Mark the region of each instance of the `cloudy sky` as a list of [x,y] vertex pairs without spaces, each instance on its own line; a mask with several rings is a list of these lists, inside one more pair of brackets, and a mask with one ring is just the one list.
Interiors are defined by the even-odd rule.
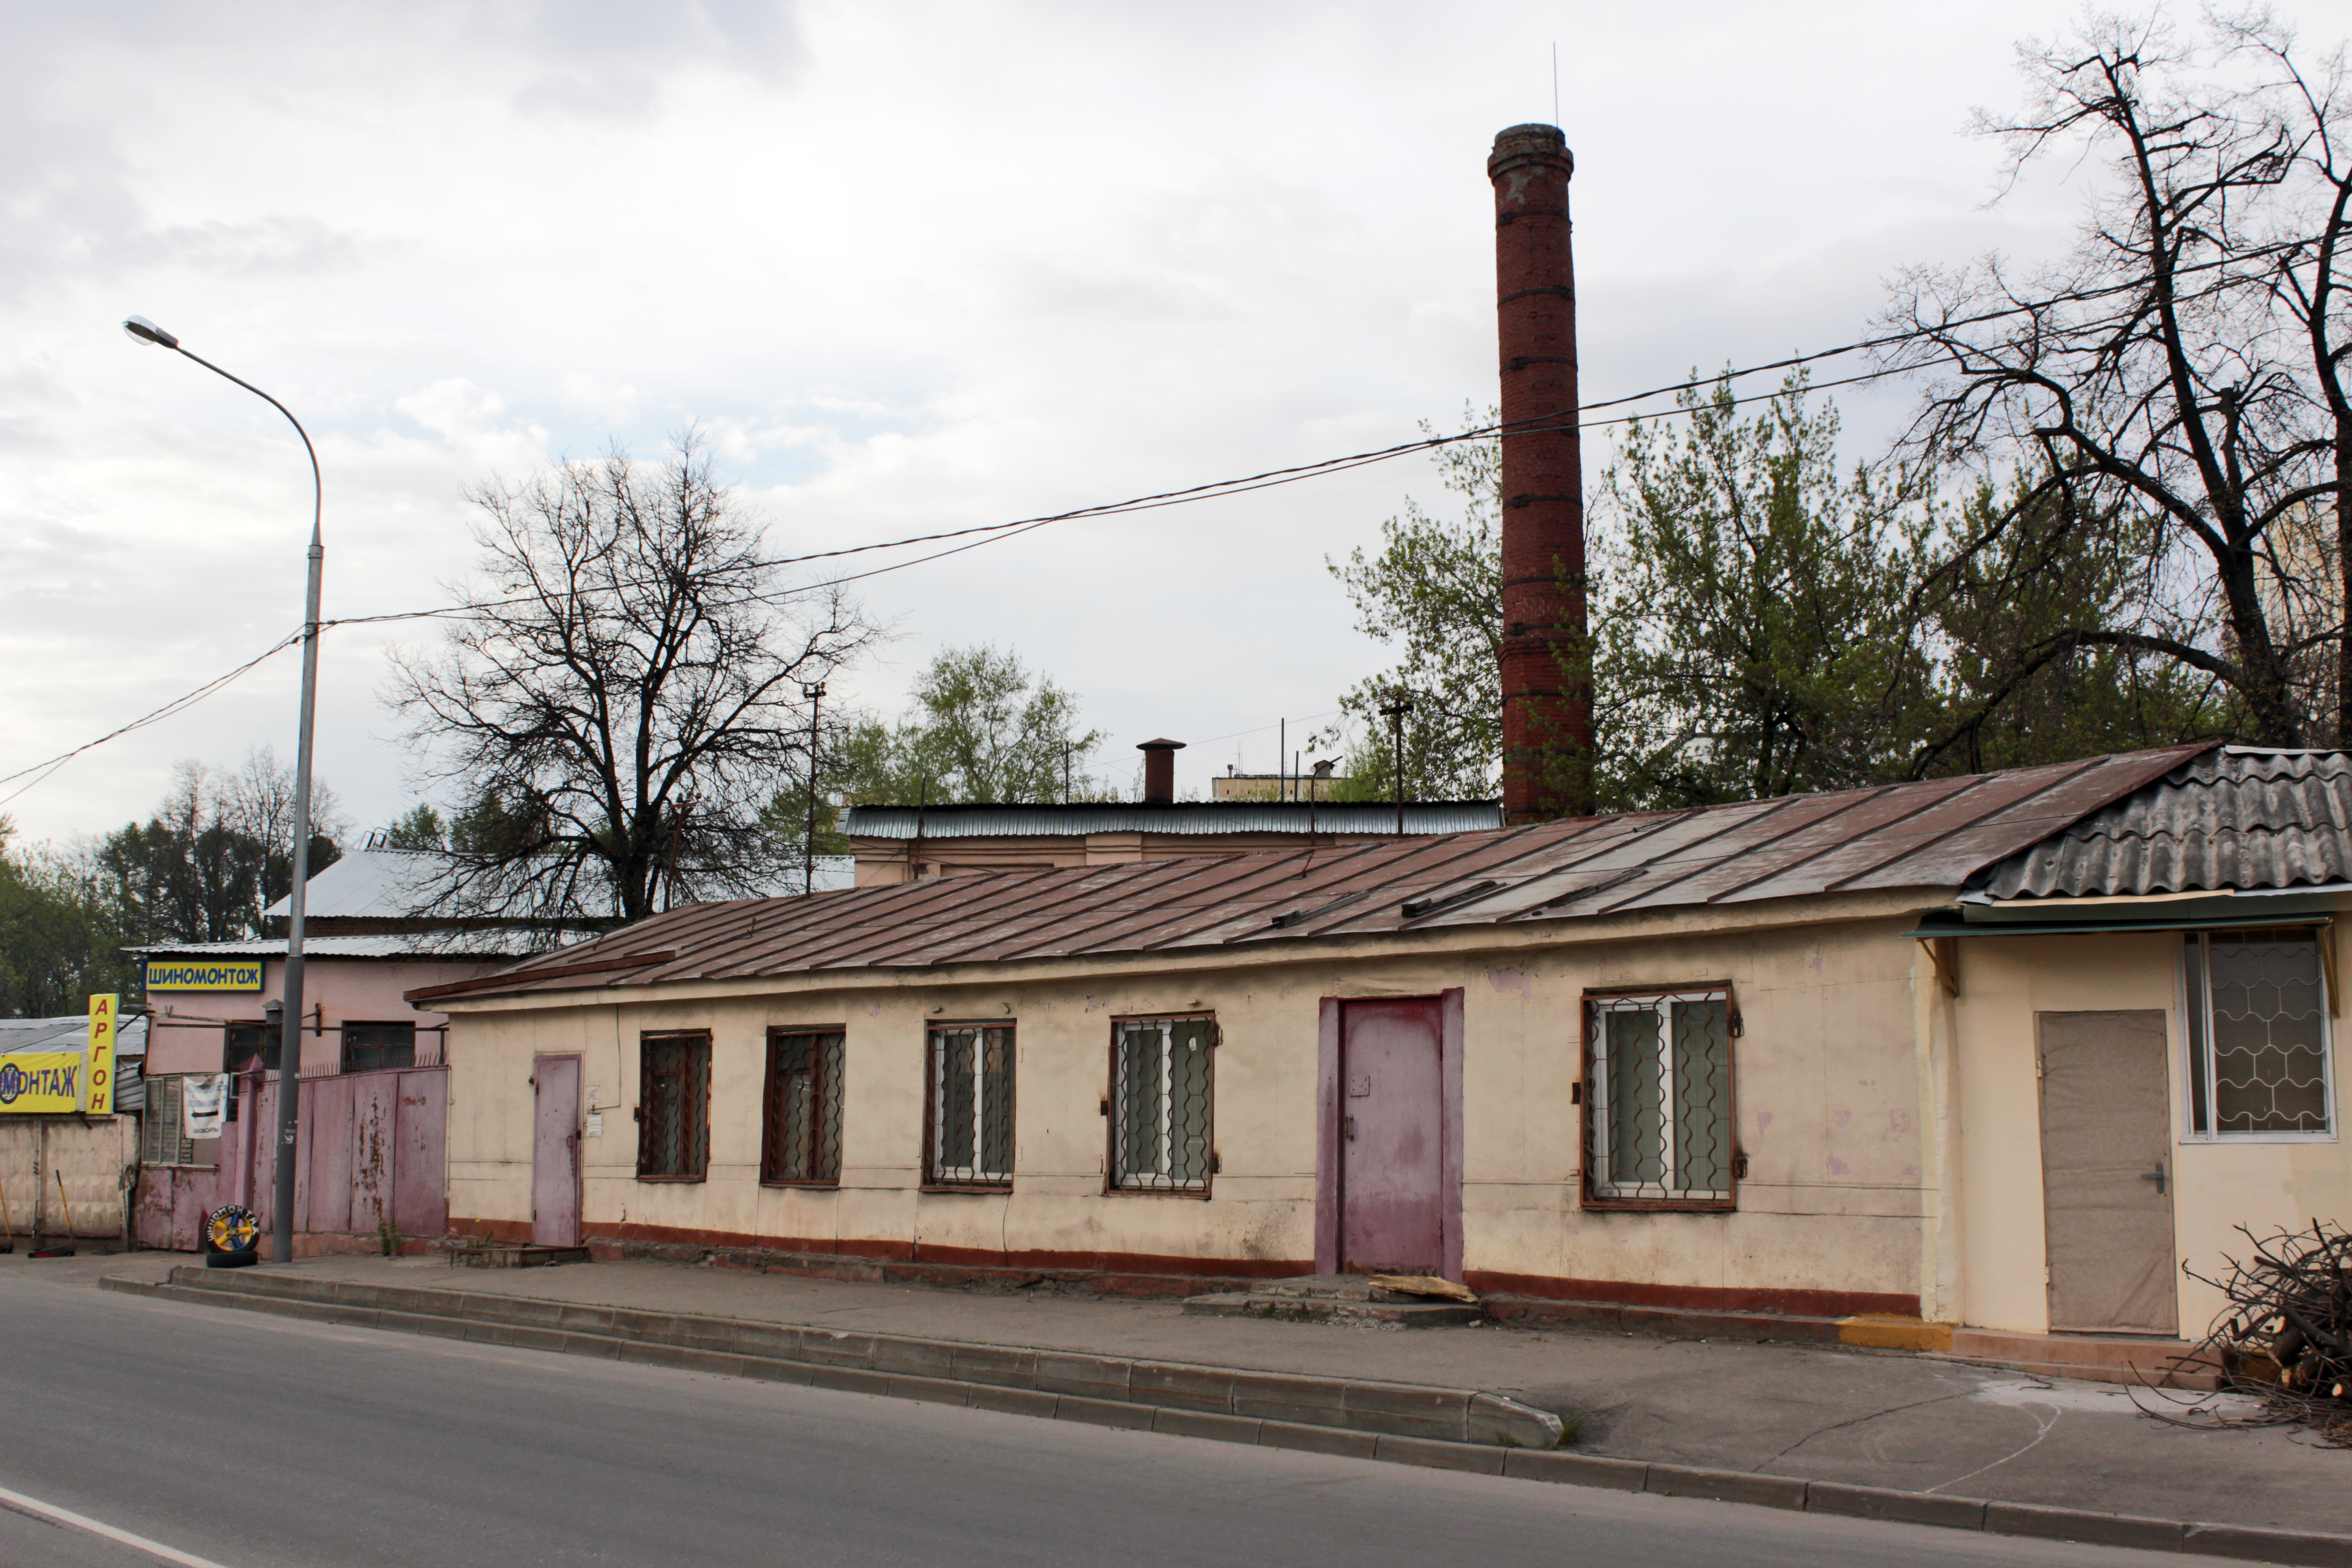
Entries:
[[[2057,20],[2048,3],[1885,4],[802,4],[768,0],[60,6],[0,0],[0,773],[108,732],[267,647],[299,621],[310,475],[289,430],[266,404],[117,330],[142,312],[293,407],[317,440],[325,474],[328,615],[363,616],[439,605],[472,563],[464,487],[699,424],[779,550],[825,549],[1030,515],[1389,444],[1493,398],[1491,199],[1482,163],[1496,129],[1555,113],[1573,147],[1584,394],[1593,400],[1859,336],[1896,268],[1998,250],[2030,260],[2064,246],[2081,192],[2036,184],[1991,206],[2000,150],[1963,133],[1969,109],[2012,100],[2014,41]],[[1325,568],[1413,495],[1438,497],[1431,468],[1414,458],[1228,501],[1058,527],[860,584],[869,612],[898,628],[885,657],[834,688],[884,711],[938,648],[992,639],[1079,693],[1122,777],[1139,739],[1182,738],[1181,787],[1232,764],[1271,768],[1277,719],[1297,730],[1381,662]],[[292,752],[297,665],[284,655],[185,713],[88,752],[1,806],[34,839],[107,829],[151,808],[178,758],[229,765],[259,742]],[[396,722],[379,705],[387,641],[432,637],[430,625],[332,631],[322,663],[320,767],[363,828],[391,819],[409,799]],[[1902,393],[1843,399],[1857,456],[1900,420]]]

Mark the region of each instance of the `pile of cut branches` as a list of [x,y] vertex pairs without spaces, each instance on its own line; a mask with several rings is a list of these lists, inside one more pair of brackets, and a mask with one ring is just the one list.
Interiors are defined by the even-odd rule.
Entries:
[[2307,1231],[2280,1231],[2264,1237],[2240,1226],[2253,1250],[2246,1259],[2228,1258],[2219,1279],[2183,1270],[2221,1291],[2229,1301],[2202,1342],[2178,1361],[2182,1371],[2219,1372],[2221,1392],[2255,1396],[2263,1402],[2259,1414],[2229,1415],[2210,1397],[2187,1402],[2195,1425],[2303,1425],[2313,1428],[2332,1446],[2352,1447],[2352,1232],[2315,1218]]

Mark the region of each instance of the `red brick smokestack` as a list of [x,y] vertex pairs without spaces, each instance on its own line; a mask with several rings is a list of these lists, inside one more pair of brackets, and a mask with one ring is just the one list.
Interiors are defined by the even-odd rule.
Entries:
[[1174,800],[1174,751],[1183,748],[1185,742],[1161,738],[1139,743],[1138,749],[1145,752],[1143,804],[1159,805],[1172,804]]
[[1501,460],[1503,776],[1506,821],[1518,823],[1590,813],[1593,719],[1589,671],[1577,359],[1568,187],[1574,165],[1561,132],[1551,125],[1524,124],[1499,132],[1488,165],[1496,199],[1501,417],[1506,426]]

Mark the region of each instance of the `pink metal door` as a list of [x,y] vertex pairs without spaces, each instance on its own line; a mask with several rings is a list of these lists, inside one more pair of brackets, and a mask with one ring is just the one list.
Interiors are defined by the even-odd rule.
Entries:
[[1434,998],[1344,1004],[1340,1060],[1341,1267],[1344,1270],[1435,1274],[1443,1268],[1443,1095],[1440,1005]]
[[541,1244],[567,1247],[578,1245],[581,1195],[580,1151],[580,1057],[538,1057],[534,1062],[535,1108],[533,1177],[533,1240]]

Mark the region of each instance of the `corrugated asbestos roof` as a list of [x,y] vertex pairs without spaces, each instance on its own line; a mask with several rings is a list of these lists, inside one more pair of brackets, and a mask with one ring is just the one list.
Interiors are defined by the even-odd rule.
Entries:
[[[1144,804],[859,805],[848,809],[841,830],[851,837],[912,840],[919,819],[924,839],[988,837],[1077,837],[1103,833],[1138,833],[1171,836],[1216,836],[1255,833],[1307,834],[1395,835],[1398,808],[1392,804],[1226,801]],[[1452,834],[1497,828],[1504,823],[1500,801],[1407,802],[1404,812],[1407,835]]]
[[2105,806],[2026,850],[1990,868],[1979,878],[1981,891],[1994,900],[2052,896],[2104,896],[2284,889],[2352,881],[2352,753],[2231,747],[2211,750],[2178,766],[2152,785]]
[[1084,954],[1209,952],[1250,944],[1555,921],[1854,890],[1923,889],[1948,894],[1988,864],[2017,853],[2186,763],[2202,748],[2180,747],[1994,773],[1675,812],[1581,818],[1442,837],[933,879],[803,897],[687,907],[478,980],[414,994],[416,998],[572,990],[818,972],[1020,961]]

